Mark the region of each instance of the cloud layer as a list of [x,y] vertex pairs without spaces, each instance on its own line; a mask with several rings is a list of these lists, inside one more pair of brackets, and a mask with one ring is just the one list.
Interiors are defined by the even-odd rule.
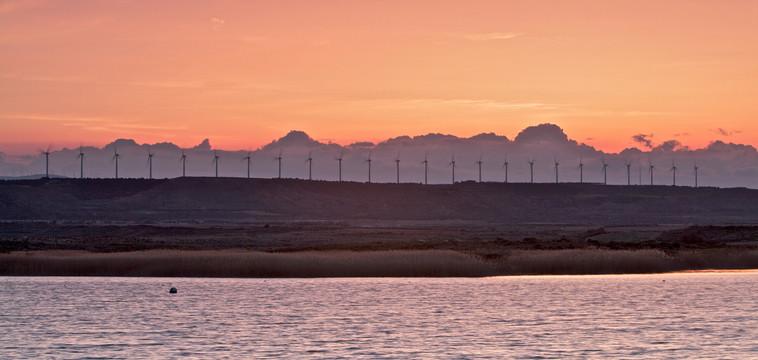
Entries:
[[[534,182],[555,182],[555,162],[558,162],[558,182],[603,182],[603,163],[607,163],[607,180],[609,184],[624,185],[650,184],[652,167],[653,183],[657,185],[673,185],[675,165],[677,185],[693,186],[695,181],[695,165],[698,169],[699,186],[740,187],[758,188],[758,154],[753,146],[715,141],[703,149],[684,148],[676,139],[655,143],[652,134],[638,134],[632,138],[642,146],[623,150],[619,153],[607,153],[571,139],[557,125],[543,124],[525,128],[513,139],[492,133],[484,133],[468,138],[433,133],[417,136],[400,136],[377,143],[364,142],[342,145],[314,140],[303,131],[294,131],[254,151],[214,149],[208,139],[194,147],[183,149],[172,143],[138,144],[132,140],[120,139],[101,148],[83,146],[85,177],[113,177],[115,173],[115,153],[119,153],[119,177],[148,177],[148,152],[153,153],[153,176],[157,178],[182,176],[181,152],[186,154],[186,172],[188,176],[215,176],[214,156],[219,155],[219,175],[227,177],[247,177],[248,153],[250,157],[250,170],[253,177],[273,178],[278,176],[278,155],[282,155],[282,176],[289,178],[309,178],[307,158],[312,157],[312,178],[320,180],[338,180],[338,157],[342,156],[342,180],[363,182],[368,180],[368,157],[372,159],[371,180],[375,182],[395,182],[397,174],[396,159],[400,159],[400,182],[424,182],[424,159],[428,160],[428,183],[450,183],[452,179],[452,161],[455,160],[455,181],[478,180],[480,158],[482,181],[505,182],[507,161],[508,182],[528,182],[530,178],[530,160],[534,160]],[[45,173],[45,156],[37,154],[11,158],[0,153],[0,175],[5,176],[21,176]],[[51,174],[72,177],[80,176],[79,148],[54,150],[49,156]]]

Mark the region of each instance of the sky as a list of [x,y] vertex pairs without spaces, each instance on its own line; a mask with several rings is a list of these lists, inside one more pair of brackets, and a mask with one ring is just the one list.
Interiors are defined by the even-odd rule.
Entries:
[[705,148],[715,140],[758,146],[758,0],[564,1],[422,1],[89,1],[3,0],[0,9],[0,152],[16,155],[34,153],[51,145],[58,149],[83,145],[102,147],[121,137],[144,143],[170,142],[185,147],[194,146],[206,138],[218,149],[258,149],[296,129],[321,142],[346,145],[361,141],[377,142],[403,135],[439,133],[465,137],[492,132],[513,139],[522,129],[545,122],[558,125],[576,140],[612,154],[640,144],[638,134],[658,142],[673,139],[692,149]]

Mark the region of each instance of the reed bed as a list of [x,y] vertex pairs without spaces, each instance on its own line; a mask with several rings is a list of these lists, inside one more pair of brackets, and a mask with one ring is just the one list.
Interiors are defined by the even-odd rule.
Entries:
[[153,251],[114,253],[58,252],[19,252],[0,255],[0,274],[5,275],[115,276],[198,277],[475,277],[495,275],[494,266],[474,256],[454,251],[386,251],[364,252],[338,251],[279,253],[271,253],[248,251],[180,251],[158,250]]
[[74,251],[43,251],[0,254],[0,275],[37,276],[111,276],[174,277],[475,277],[499,275],[598,274],[653,273],[709,269],[758,269],[758,250],[718,249],[684,251],[671,255],[658,250],[628,250],[574,249],[570,250],[535,250],[513,251],[496,260],[487,260],[474,255],[453,251],[436,250],[418,251],[316,251],[281,253],[224,250],[216,251],[180,251],[162,250],[116,253],[93,253]]
[[688,270],[719,269],[758,269],[758,250],[740,249],[717,249],[681,251],[675,254],[668,254],[660,250],[651,249],[635,250],[576,249],[568,250],[537,250],[515,251],[511,252],[508,257],[498,263],[498,273],[511,275],[520,274],[537,274],[541,275],[564,274],[615,274],[660,273]]

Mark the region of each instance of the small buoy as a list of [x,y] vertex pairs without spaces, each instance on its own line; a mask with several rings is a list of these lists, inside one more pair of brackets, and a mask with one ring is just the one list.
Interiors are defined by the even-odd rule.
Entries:
[[172,287],[169,291],[169,293],[177,293],[177,289],[174,287]]

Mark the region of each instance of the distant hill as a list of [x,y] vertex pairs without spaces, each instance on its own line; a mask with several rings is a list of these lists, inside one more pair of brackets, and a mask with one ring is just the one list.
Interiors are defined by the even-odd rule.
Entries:
[[596,184],[458,183],[454,185],[377,184],[279,179],[199,178],[183,178],[154,180],[138,179],[55,179],[0,181],[0,220],[47,220],[165,222],[221,221],[228,222],[286,221],[412,221],[443,226],[447,223],[466,222],[473,224],[519,224],[530,223],[600,225],[691,224],[758,224],[758,190],[739,188],[726,189],[661,186],[607,186]]

